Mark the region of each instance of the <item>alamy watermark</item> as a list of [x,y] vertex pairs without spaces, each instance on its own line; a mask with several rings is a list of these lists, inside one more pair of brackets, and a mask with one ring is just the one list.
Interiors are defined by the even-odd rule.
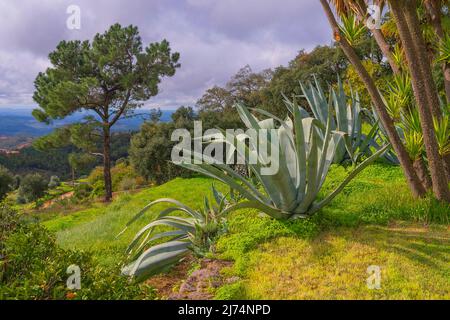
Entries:
[[70,30],[80,30],[81,28],[81,8],[77,5],[71,5],[67,7],[66,12],[69,16],[66,21],[66,27]]
[[66,273],[71,276],[69,276],[66,283],[68,289],[71,290],[80,290],[81,288],[81,270],[79,266],[75,265],[72,265],[68,267]]
[[380,6],[371,4],[367,8],[367,12],[369,16],[366,21],[366,25],[369,30],[380,29],[381,29],[381,10]]
[[366,281],[368,289],[374,290],[378,290],[381,289],[381,267],[377,265],[372,265],[367,268],[367,274],[369,274],[369,276]]

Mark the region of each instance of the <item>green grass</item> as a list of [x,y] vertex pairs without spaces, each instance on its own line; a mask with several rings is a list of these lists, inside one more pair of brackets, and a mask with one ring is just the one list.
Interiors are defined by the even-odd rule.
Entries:
[[[430,197],[418,200],[411,197],[400,168],[382,164],[374,164],[361,173],[332,203],[311,219],[282,222],[263,216],[253,210],[241,210],[230,215],[228,221],[229,232],[217,240],[216,249],[217,257],[235,261],[234,266],[224,271],[227,275],[240,277],[242,281],[220,288],[216,293],[216,297],[222,299],[274,298],[297,299],[350,298],[373,299],[449,298],[448,291],[450,275],[447,267],[449,262],[449,206],[437,203]],[[99,262],[108,265],[116,263],[124,257],[124,250],[140,227],[152,220],[163,206],[156,207],[118,239],[115,238],[130,218],[151,201],[160,198],[174,198],[197,209],[202,203],[203,196],[209,194],[212,180],[199,177],[190,179],[176,179],[166,184],[131,195],[122,195],[109,206],[101,205],[69,215],[62,216],[43,222],[47,227],[56,232],[59,244],[66,248],[92,250]],[[374,264],[382,267],[382,290],[368,290],[365,284],[367,266]],[[345,168],[334,166],[323,188],[321,196],[334,189],[347,173]]]
[[[233,213],[229,218],[229,233],[218,240],[217,247],[221,258],[235,261],[233,268],[223,271],[229,276],[239,276],[243,281],[222,287],[216,294],[216,299],[334,299],[338,298],[383,299],[449,298],[450,273],[448,267],[450,260],[450,236],[448,227],[450,212],[450,207],[428,198],[418,200],[412,198],[399,168],[376,163],[365,170],[328,206],[311,219],[291,222],[283,222],[260,216],[257,211],[249,210]],[[365,284],[367,266],[380,264],[385,275],[384,287],[380,290],[368,290]],[[346,174],[346,168],[333,167],[324,187],[322,195],[336,187]],[[392,228],[391,224],[402,219],[409,222],[402,227]]]
[[126,248],[137,231],[152,220],[164,205],[159,205],[151,210],[120,237],[115,238],[124,228],[127,222],[147,204],[159,198],[174,198],[196,208],[203,203],[203,196],[209,194],[212,180],[205,178],[200,177],[189,179],[176,179],[159,187],[151,188],[133,195],[127,194],[122,195],[108,206],[98,204],[98,207],[55,218],[44,222],[45,226],[56,233],[58,243],[64,248],[75,248],[85,250],[91,250],[101,263],[108,264],[113,264],[122,259]]
[[[323,232],[313,240],[303,239],[299,237],[280,237],[260,245],[255,249],[243,255],[242,259],[247,260],[245,272],[239,273],[243,281],[221,288],[217,293],[217,298],[240,299],[450,299],[450,236],[445,227],[440,226],[429,228],[406,224],[387,227],[381,226],[364,226],[352,229],[342,228],[332,231]],[[376,290],[367,288],[367,268],[373,265],[379,266],[381,270],[381,288]],[[237,269],[232,269],[229,273],[236,273]]]

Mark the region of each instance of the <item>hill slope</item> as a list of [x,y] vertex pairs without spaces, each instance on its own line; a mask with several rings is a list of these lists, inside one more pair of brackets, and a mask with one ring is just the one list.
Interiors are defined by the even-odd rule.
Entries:
[[[234,261],[234,266],[223,272],[242,279],[236,283],[224,286],[216,292],[217,298],[226,299],[305,299],[330,299],[337,298],[378,299],[449,298],[450,272],[447,267],[450,261],[449,207],[427,199],[414,201],[411,197],[399,168],[377,164],[368,168],[356,179],[331,204],[312,219],[293,222],[282,222],[262,217],[254,210],[243,210],[232,214],[229,218],[229,233],[219,239],[217,245],[218,257]],[[201,206],[203,195],[208,193],[212,180],[202,177],[189,179],[176,179],[162,186],[149,189],[134,195],[124,195],[107,207],[101,206],[45,222],[46,226],[57,233],[58,241],[63,247],[93,250],[100,262],[107,264],[119,263],[123,256],[124,249],[139,227],[152,219],[158,211],[152,210],[134,227],[119,238],[115,239],[129,218],[150,201],[163,197],[175,198],[193,207]],[[367,269],[371,265],[381,266],[381,290],[371,290],[366,287]],[[345,168],[335,167],[326,183],[324,191],[333,189],[346,173]],[[441,225],[428,224],[433,221]]]

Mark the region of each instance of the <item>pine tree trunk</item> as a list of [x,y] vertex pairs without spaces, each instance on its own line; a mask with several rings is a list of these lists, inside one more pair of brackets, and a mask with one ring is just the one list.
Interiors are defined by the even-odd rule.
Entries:
[[108,125],[105,125],[103,129],[103,136],[104,140],[103,149],[103,154],[104,164],[103,162],[104,169],[104,173],[105,195],[105,202],[110,202],[112,199],[112,189],[111,166],[111,161],[110,157],[111,147],[111,140],[110,129]]
[[[395,0],[390,1],[392,13],[396,21],[396,23],[403,46],[410,71],[414,94],[419,112],[425,148],[429,165],[434,194],[438,200],[450,202],[450,193],[446,177],[444,164],[439,152],[437,141],[435,134],[432,113],[436,106],[433,105],[433,95],[430,91],[432,87],[432,78],[430,83],[426,83],[431,74],[426,75],[426,61],[421,60],[424,54],[422,45],[420,39],[423,43],[422,35],[417,33],[421,26],[413,25],[417,16],[416,10],[417,6],[415,1]],[[406,15],[408,17],[409,25],[406,19]],[[419,37],[414,40],[413,37]]]
[[395,128],[394,124],[387,111],[382,98],[372,78],[362,64],[362,63],[355,51],[348,42],[341,34],[339,27],[327,0],[320,0],[334,33],[335,39],[340,45],[349,60],[354,67],[359,76],[363,82],[370,95],[375,108],[386,131],[391,144],[398,157],[400,163],[413,195],[417,197],[423,196],[426,192],[425,188],[422,185],[415,171],[411,160]]

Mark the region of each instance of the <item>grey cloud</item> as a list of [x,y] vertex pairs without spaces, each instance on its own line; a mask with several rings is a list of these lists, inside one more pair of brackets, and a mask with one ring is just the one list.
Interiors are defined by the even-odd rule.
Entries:
[[[47,68],[47,55],[63,39],[89,39],[98,32],[102,32],[115,22],[138,25],[145,43],[169,39],[174,50],[181,53],[182,66],[173,78],[163,80],[160,94],[145,105],[153,107],[174,108],[182,104],[193,104],[206,89],[215,84],[222,85],[241,67],[249,63],[255,71],[288,63],[301,48],[310,49],[318,44],[329,42],[329,29],[318,2],[314,0],[244,0],[183,0],[99,0],[95,1],[83,0],[3,0],[0,4],[0,94],[0,106],[32,105],[33,81],[38,72]],[[78,4],[82,11],[82,30],[71,31],[65,27],[67,17],[66,9],[69,4]]]

